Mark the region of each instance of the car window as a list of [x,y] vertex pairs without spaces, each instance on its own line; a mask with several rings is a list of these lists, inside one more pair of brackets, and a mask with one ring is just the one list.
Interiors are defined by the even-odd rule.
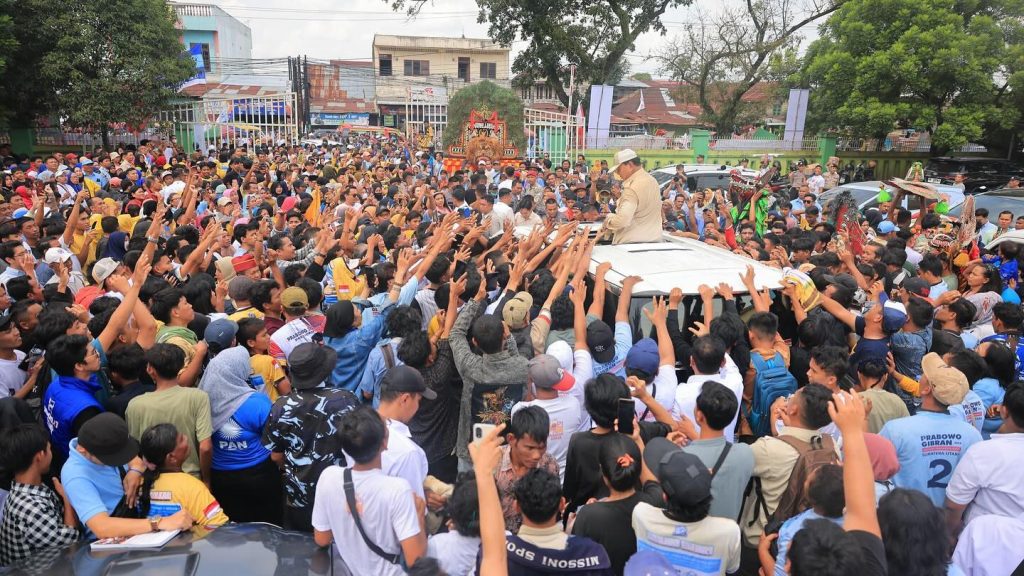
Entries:
[[962,171],[962,165],[960,161],[956,160],[930,160],[927,164],[925,169],[929,171],[934,171],[940,173],[954,173]]
[[655,179],[659,185],[659,187],[672,180],[674,173],[653,172],[652,175]]
[[727,190],[732,182],[729,174],[724,174],[703,174],[689,177],[696,179],[696,186],[694,187],[691,180],[690,187],[691,191],[701,191],[708,188],[715,189],[720,189]]
[[[1003,211],[1007,210],[1011,212],[1016,216],[1020,216],[1024,215],[1024,198],[1015,198],[1003,196],[991,195],[974,195],[975,209],[984,208],[988,210],[991,218]],[[960,217],[962,209],[962,204],[951,209],[949,215]]]

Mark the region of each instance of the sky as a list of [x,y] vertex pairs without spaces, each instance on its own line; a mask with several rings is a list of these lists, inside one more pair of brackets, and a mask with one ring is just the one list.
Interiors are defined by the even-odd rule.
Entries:
[[[321,59],[370,59],[373,36],[377,33],[398,35],[487,37],[487,25],[476,23],[477,13],[475,0],[427,0],[419,16],[412,21],[393,11],[385,0],[234,0],[208,0],[248,25],[252,31],[253,58],[275,58],[300,55]],[[669,9],[662,19],[669,31],[667,36],[649,32],[638,38],[634,52],[628,56],[632,73],[647,72],[657,77],[664,76],[650,55],[656,53],[693,18],[693,10],[713,10],[722,5],[722,0],[695,0],[694,6]],[[518,42],[511,46],[513,59],[526,44]]]

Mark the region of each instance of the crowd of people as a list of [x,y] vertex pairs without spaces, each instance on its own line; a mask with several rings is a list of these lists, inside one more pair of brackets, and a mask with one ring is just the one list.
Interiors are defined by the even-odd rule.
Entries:
[[[798,165],[778,191],[694,190],[681,165],[674,181],[660,188],[637,153],[627,149],[608,162],[532,160],[508,165],[487,157],[457,166],[394,135],[347,134],[343,145],[267,143],[189,151],[170,141],[39,157],[20,156],[1,146],[0,231],[0,471],[4,499],[0,533],[0,565],[34,566],[40,572],[71,543],[169,530],[206,531],[229,522],[263,522],[310,534],[356,574],[802,575],[1005,575],[1024,561],[1024,478],[1013,463],[1014,446],[1024,447],[1024,376],[1019,244],[999,240],[1013,217],[956,222],[928,204],[915,216],[894,200],[853,218],[857,236],[817,201],[836,169]],[[643,322],[630,309],[641,276],[609,281],[612,263],[591,264],[598,243],[659,242],[667,232],[747,256],[752,265],[733,282],[655,296],[643,309]],[[781,286],[755,286],[754,265],[781,269]]]

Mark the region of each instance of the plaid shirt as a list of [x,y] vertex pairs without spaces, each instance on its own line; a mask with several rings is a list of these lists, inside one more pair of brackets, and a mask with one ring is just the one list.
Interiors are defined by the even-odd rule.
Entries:
[[[512,464],[510,454],[510,444],[499,447],[502,453],[501,463],[495,473],[495,479],[503,514],[506,530],[513,533],[517,533],[522,523],[522,516],[517,511],[515,505],[516,500],[514,492],[515,485],[518,479]],[[545,452],[538,464],[537,468],[544,469],[558,477],[559,473],[558,463],[549,453]]]
[[44,485],[30,485],[13,482],[4,509],[2,522],[0,522],[0,565],[8,565],[30,556],[37,550],[68,545],[77,540],[80,534],[78,529],[64,524],[64,512],[62,500],[54,491]]

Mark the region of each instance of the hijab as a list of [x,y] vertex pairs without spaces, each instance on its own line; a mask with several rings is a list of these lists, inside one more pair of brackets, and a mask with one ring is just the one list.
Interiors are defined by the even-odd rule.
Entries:
[[117,231],[110,234],[106,246],[104,253],[99,257],[109,257],[118,262],[122,262],[127,252],[126,246],[127,238],[127,234],[121,231]]
[[894,476],[899,470],[900,466],[894,445],[886,438],[877,434],[869,433],[865,433],[864,438],[867,448],[874,476],[875,482],[883,482],[888,480]]
[[210,361],[199,384],[199,388],[207,393],[210,399],[212,428],[216,431],[227,422],[254,391],[249,384],[249,377],[252,372],[248,350],[240,346],[235,346],[219,353]]

